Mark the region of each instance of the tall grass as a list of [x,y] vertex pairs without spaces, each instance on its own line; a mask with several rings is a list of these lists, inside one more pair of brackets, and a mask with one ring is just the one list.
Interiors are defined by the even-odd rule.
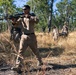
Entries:
[[[36,33],[36,36],[37,36],[37,42],[38,42],[38,49],[39,47],[49,48],[50,47],[51,48],[52,46],[64,47],[65,48],[65,52],[74,51],[76,50],[76,32],[73,32],[68,35],[68,37],[65,38],[59,37],[58,41],[56,42],[53,40],[51,33],[48,34],[48,33]],[[11,49],[14,49],[14,43],[9,40],[10,39],[10,34],[8,32],[5,32],[0,34],[0,51],[6,51],[7,52],[7,51],[10,51]],[[55,44],[56,43],[56,44]]]
[[[54,55],[54,56],[59,54],[59,51],[61,55],[61,53],[63,54],[67,54],[65,55],[70,54],[68,55],[72,54],[76,54],[76,32],[72,32],[70,33],[69,33],[68,37],[64,38],[60,37],[59,38],[57,42],[53,40],[51,33],[35,33],[37,37],[37,43],[38,41],[37,45],[38,43],[38,48],[41,48],[42,49],[42,47],[44,51],[45,48],[47,50],[51,50],[50,52],[49,52],[46,51],[46,54],[49,54],[47,56],[51,55],[50,54]],[[4,51],[5,55],[3,56],[3,53],[2,55],[2,56],[0,55],[1,58],[4,57],[5,57],[6,59],[6,55],[9,61],[11,58],[14,60],[13,55],[11,53],[13,53],[14,54],[16,51],[17,50],[14,42],[12,41],[10,41],[10,36],[9,32],[4,32],[0,34],[0,54],[2,51],[2,54]],[[26,55],[27,57],[30,56],[32,57],[33,54],[31,50],[28,48],[26,51]],[[60,48],[64,48],[64,52],[63,53],[62,52]],[[43,55],[44,53],[45,55],[45,52],[43,53],[43,50],[42,52]],[[18,49],[18,44],[17,47]],[[57,54],[56,52],[57,50]],[[52,51],[52,53],[51,52]]]
[[36,33],[38,42],[38,46],[41,47],[50,47],[54,46],[61,47],[65,48],[65,52],[75,51],[76,49],[76,32],[73,32],[69,33],[68,37],[64,38],[63,37],[59,37],[59,38],[57,42],[53,40],[51,33],[47,34],[49,33]]

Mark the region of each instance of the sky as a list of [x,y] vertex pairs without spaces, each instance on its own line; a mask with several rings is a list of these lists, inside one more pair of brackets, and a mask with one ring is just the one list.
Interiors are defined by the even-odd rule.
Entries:
[[27,1],[28,3],[28,0],[15,0],[15,1],[14,5],[15,3],[17,7],[21,7],[26,4]]
[[[26,4],[27,1],[28,3],[28,0],[15,0],[15,3],[17,7],[21,7]],[[62,0],[56,0],[54,3],[53,9],[56,10],[54,9],[58,9],[56,7],[56,3],[57,3]]]
[[56,4],[57,3],[61,1],[62,0],[56,0],[53,5],[53,8],[54,10],[57,9]]

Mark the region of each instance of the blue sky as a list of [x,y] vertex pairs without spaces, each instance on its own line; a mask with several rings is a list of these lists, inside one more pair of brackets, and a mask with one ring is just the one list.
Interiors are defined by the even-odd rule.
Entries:
[[[17,7],[21,7],[26,4],[26,2],[29,0],[15,0],[15,3]],[[54,10],[58,8],[56,8],[56,3],[57,3],[62,0],[56,0],[54,3],[54,7],[53,8]]]
[[26,2],[29,0],[15,0],[15,3],[17,7],[21,7],[26,4]]
[[58,8],[56,8],[56,3],[60,2],[62,0],[56,0],[54,3],[53,8],[54,10]]

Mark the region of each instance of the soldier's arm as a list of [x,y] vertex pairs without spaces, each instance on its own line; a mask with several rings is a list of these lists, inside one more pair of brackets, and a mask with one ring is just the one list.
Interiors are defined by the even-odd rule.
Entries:
[[21,18],[20,18],[16,20],[15,23],[16,24],[18,25],[21,21]]
[[16,21],[19,22],[20,22],[22,18],[20,18]]
[[31,16],[31,20],[35,22],[37,24],[39,21],[39,19],[35,16]]

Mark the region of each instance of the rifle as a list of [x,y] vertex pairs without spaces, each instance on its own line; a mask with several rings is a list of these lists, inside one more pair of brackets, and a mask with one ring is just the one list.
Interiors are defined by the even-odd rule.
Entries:
[[7,18],[11,20],[12,18],[19,19],[21,16],[22,18],[24,13],[17,13],[19,14],[11,15]]
[[[25,13],[19,13],[12,15],[7,15],[3,17],[5,18],[0,18],[0,20],[6,19],[5,20],[9,19],[10,20],[14,18],[17,20],[17,19],[25,17],[24,14]],[[33,13],[28,14],[31,16],[35,16],[35,14]]]

